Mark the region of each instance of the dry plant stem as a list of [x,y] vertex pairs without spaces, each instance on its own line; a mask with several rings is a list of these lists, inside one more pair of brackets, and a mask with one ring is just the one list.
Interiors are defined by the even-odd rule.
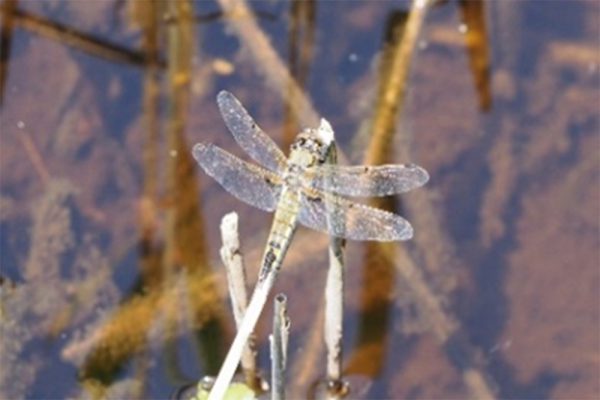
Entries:
[[225,393],[237,368],[239,361],[245,345],[254,329],[276,278],[278,266],[272,269],[272,273],[265,276],[265,278],[257,283],[250,301],[248,308],[225,360],[210,392],[208,400],[222,400]]
[[159,163],[160,111],[160,78],[161,72],[158,66],[160,39],[158,26],[159,22],[159,12],[155,1],[137,2],[146,12],[136,13],[131,17],[141,29],[141,47],[143,52],[148,55],[148,61],[144,69],[143,98],[143,106],[144,140],[142,152],[143,168],[142,195],[139,208],[139,217],[140,245],[147,249],[140,258],[140,267],[142,279],[147,287],[152,287],[159,283],[162,276],[159,251],[155,241],[155,232],[157,228],[158,167]]
[[[248,305],[248,296],[246,288],[246,278],[243,258],[240,249],[240,243],[238,229],[238,216],[236,212],[231,212],[223,217],[220,228],[222,240],[223,244],[220,251],[221,258],[226,268],[229,292],[236,325],[239,328]],[[254,341],[252,336],[244,348],[241,357],[241,364],[248,384],[253,385],[256,381],[257,377],[256,360],[256,351],[254,347]]]
[[273,332],[270,338],[272,383],[271,396],[272,400],[283,400],[285,397],[285,383],[284,376],[286,368],[287,356],[287,351],[290,327],[290,321],[287,312],[287,299],[285,295],[279,293],[274,300],[274,311]]
[[[330,381],[339,381],[341,378],[343,325],[343,305],[344,261],[343,256],[344,240],[339,238],[331,237],[329,241],[329,266],[325,290],[325,327],[324,331],[327,350],[327,379]],[[333,164],[337,163],[337,148],[332,145],[329,150],[328,158],[328,162]],[[338,209],[334,207],[328,214],[334,216],[342,212]]]
[[343,300],[344,274],[343,253],[342,240],[335,238],[330,239],[329,254],[329,258],[330,262],[327,277],[325,296],[325,341],[327,348],[327,379],[330,381],[339,381],[341,378],[343,323]]
[[286,103],[293,105],[302,123],[308,126],[317,126],[319,122],[319,116],[315,111],[310,99],[305,96],[302,90],[293,78],[279,56],[271,46],[267,37],[257,24],[252,12],[244,0],[218,0],[225,14],[231,16],[226,21],[248,50],[268,85],[283,98]]
[[[147,59],[144,53],[126,48],[117,44],[105,41],[99,38],[77,30],[69,26],[58,23],[26,11],[15,8],[13,11],[14,23],[18,26],[46,38],[57,41],[99,57],[109,60],[137,66],[145,66]],[[164,67],[165,63],[161,59],[160,66]]]
[[389,129],[390,121],[394,121],[399,110],[402,110],[406,89],[406,84],[410,69],[410,63],[426,13],[428,4],[428,0],[416,0],[412,2],[412,7],[404,28],[403,38],[393,51],[391,58],[390,72],[385,83],[385,92],[378,97],[377,111],[373,123],[373,134],[364,160],[366,165],[373,165],[387,162],[386,157],[391,145],[394,129]]
[[208,271],[210,267],[208,260],[205,240],[202,214],[197,201],[199,190],[195,163],[190,153],[185,134],[189,114],[190,90],[192,71],[192,51],[194,47],[194,26],[191,20],[193,13],[193,3],[189,0],[172,2],[167,2],[168,12],[179,17],[178,23],[169,25],[167,29],[167,49],[169,61],[168,73],[167,110],[167,133],[169,157],[167,163],[167,176],[166,189],[172,204],[168,209],[166,221],[167,240],[164,267],[169,269],[177,263],[190,272],[199,268]]
[[[182,147],[182,143],[187,116],[189,100],[189,75],[191,64],[191,57],[186,57],[190,54],[183,50],[193,44],[193,38],[190,24],[182,23],[168,27],[167,35],[167,48],[169,60],[169,66],[167,71],[168,85],[168,114],[167,135],[169,149],[175,152]],[[175,197],[175,207],[169,207],[166,217],[166,244],[163,256],[163,268],[167,271],[174,267],[178,244],[175,238],[177,231],[177,209],[180,205]],[[167,165],[167,189],[172,197],[177,193],[178,173],[183,169],[179,166],[180,158],[176,157],[169,157]],[[171,2],[169,6],[169,11],[175,13],[184,11],[186,2],[176,3]]]
[[159,138],[160,86],[160,70],[158,61],[160,56],[159,13],[157,1],[149,1],[144,3],[138,3],[145,10],[137,21],[142,31],[142,49],[148,56],[148,61],[145,66],[144,71],[143,112],[146,133],[143,151],[144,175],[143,192],[153,203],[157,195],[158,186],[157,175]]

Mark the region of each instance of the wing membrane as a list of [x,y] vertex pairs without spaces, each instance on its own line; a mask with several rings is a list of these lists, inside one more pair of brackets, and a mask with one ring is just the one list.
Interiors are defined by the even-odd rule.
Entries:
[[376,166],[342,166],[330,164],[323,164],[307,172],[311,177],[311,186],[318,189],[329,191],[346,196],[361,197],[373,197],[384,196],[406,192],[423,185],[428,181],[430,175],[422,168],[413,164],[392,164]]
[[248,155],[257,162],[274,172],[280,172],[286,163],[286,158],[274,141],[260,128],[248,113],[240,102],[230,93],[222,90],[217,97],[218,104],[225,123],[237,142]]
[[355,240],[390,241],[409,240],[413,234],[413,230],[409,222],[397,215],[386,211],[370,207],[359,203],[355,203],[336,195],[315,190],[306,190],[303,194],[298,218],[300,223],[310,228],[331,234],[333,236]]
[[218,182],[230,193],[239,199],[262,210],[272,211],[276,209],[281,187],[279,178],[275,174],[257,166],[246,162],[211,144],[197,143],[193,149],[193,156],[204,171]]

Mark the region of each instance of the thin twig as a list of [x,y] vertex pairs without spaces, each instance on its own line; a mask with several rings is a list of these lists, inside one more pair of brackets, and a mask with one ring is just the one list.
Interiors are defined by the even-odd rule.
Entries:
[[340,394],[337,389],[344,387],[341,381],[342,375],[343,313],[344,271],[343,246],[343,239],[332,237],[330,240],[329,251],[329,267],[327,277],[325,295],[325,341],[327,349],[327,378],[328,388],[334,388],[329,395],[337,398]]
[[287,299],[285,295],[279,293],[274,300],[274,309],[273,332],[270,337],[271,359],[272,383],[271,396],[272,400],[283,400],[285,397],[285,381],[284,377],[287,361],[287,351],[290,328],[290,320],[287,314]]
[[[240,243],[238,231],[238,215],[234,211],[222,217],[221,227],[222,246],[220,252],[221,258],[226,268],[229,292],[235,321],[238,329],[240,325],[247,308],[248,302],[248,296],[246,288],[246,278],[243,258],[240,249]],[[241,358],[241,363],[246,379],[247,384],[252,388],[256,385],[258,376],[256,365],[256,352],[254,344],[254,335],[252,335],[244,348]]]
[[262,280],[258,282],[255,288],[247,310],[241,323],[233,343],[230,347],[226,358],[216,379],[213,387],[210,393],[208,400],[221,400],[223,397],[239,363],[245,345],[252,333],[260,316],[276,277],[277,272],[273,270],[273,273],[268,275]]
[[[343,307],[344,265],[343,250],[345,242],[342,238],[330,237],[329,246],[329,266],[325,290],[325,327],[324,331],[327,350],[327,379],[335,388],[341,379],[343,324]],[[328,212],[328,223],[330,224],[336,221],[344,220],[344,215],[341,215],[342,210],[334,205]],[[337,162],[337,152],[335,146],[331,146],[328,159],[328,162],[334,164]]]
[[329,258],[330,262],[327,276],[327,280],[325,294],[325,342],[328,350],[327,359],[327,378],[334,381],[341,379],[341,372],[342,350],[341,346],[343,331],[343,298],[344,276],[343,250],[340,239],[336,238],[332,238],[329,248]]

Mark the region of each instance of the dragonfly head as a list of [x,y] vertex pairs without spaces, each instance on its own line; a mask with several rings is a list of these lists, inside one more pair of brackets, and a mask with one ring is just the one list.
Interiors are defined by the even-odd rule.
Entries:
[[325,162],[329,148],[329,144],[323,142],[323,141],[319,136],[316,129],[306,128],[299,134],[298,134],[291,146],[290,159],[293,162],[304,167],[309,167],[315,165],[322,164]]

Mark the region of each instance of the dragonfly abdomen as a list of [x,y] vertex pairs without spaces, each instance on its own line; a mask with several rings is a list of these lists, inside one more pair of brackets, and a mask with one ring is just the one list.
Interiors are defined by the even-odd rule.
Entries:
[[267,276],[274,268],[278,270],[288,248],[297,225],[299,207],[300,193],[296,190],[291,190],[286,188],[282,191],[274,217],[267,244],[267,248],[263,257],[262,265],[259,280]]

